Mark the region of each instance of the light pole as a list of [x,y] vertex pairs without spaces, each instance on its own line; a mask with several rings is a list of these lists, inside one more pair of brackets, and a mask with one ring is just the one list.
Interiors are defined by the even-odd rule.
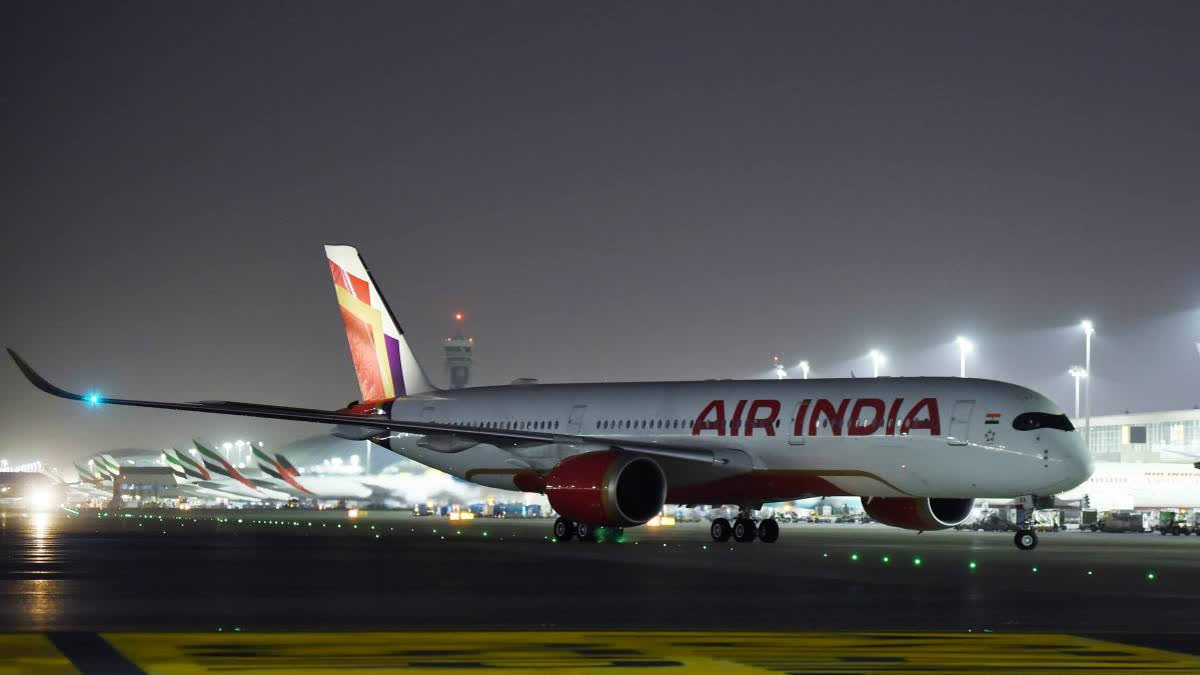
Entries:
[[1087,377],[1087,370],[1080,366],[1073,366],[1068,369],[1068,374],[1074,378],[1074,390],[1075,396],[1074,419],[1078,420],[1080,413],[1080,380]]
[[874,373],[874,377],[879,377],[879,368],[885,361],[884,355],[876,349],[872,349],[869,354],[873,364]]
[[973,343],[965,337],[958,336],[955,341],[959,348],[960,362],[960,377],[965,378],[966,376],[966,355],[973,350]]
[[1085,385],[1085,445],[1090,449],[1090,421],[1092,404],[1091,389],[1091,379],[1090,375],[1092,371],[1091,360],[1091,352],[1092,338],[1095,331],[1093,323],[1089,320],[1085,320],[1081,322],[1081,327],[1085,335],[1085,363],[1084,367],[1085,371],[1088,376]]
[[808,361],[804,360],[799,363],[798,366],[802,371],[803,375],[803,379],[809,379],[810,366]]
[[781,380],[787,378],[787,372],[780,360],[780,356],[775,356],[773,359],[773,370],[777,379]]

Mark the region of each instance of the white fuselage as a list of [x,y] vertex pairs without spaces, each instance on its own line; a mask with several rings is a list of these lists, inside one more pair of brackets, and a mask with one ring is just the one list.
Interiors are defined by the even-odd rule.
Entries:
[[1138,509],[1147,510],[1200,508],[1200,471],[1188,464],[1098,462],[1090,479],[1078,486],[1059,495],[1063,500],[1077,500],[1087,496],[1090,507],[1101,511]]
[[489,428],[528,430],[606,439],[595,443],[544,443],[499,447],[482,443],[463,448],[448,440],[397,433],[390,438],[390,448],[416,461],[479,484],[506,489],[520,489],[513,477],[525,471],[546,472],[568,455],[609,448],[619,440],[713,449],[731,461],[721,469],[680,459],[660,459],[670,487],[668,501],[675,503],[735,503],[730,500],[775,501],[831,495],[949,497],[1052,495],[1074,487],[1091,475],[1091,461],[1078,432],[1047,428],[1015,430],[1012,420],[1024,412],[1063,414],[1059,407],[1030,389],[996,381],[962,378],[854,378],[821,380],[775,380],[597,384],[520,385],[453,390],[396,399],[390,408],[391,418]]

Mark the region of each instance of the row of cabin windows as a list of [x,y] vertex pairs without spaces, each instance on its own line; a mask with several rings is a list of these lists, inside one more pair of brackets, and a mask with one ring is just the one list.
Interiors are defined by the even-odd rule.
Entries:
[[450,425],[470,428],[483,429],[518,430],[557,430],[560,422],[547,420],[531,421],[505,420],[507,421],[483,421],[461,422],[449,422]]
[[[657,429],[681,429],[690,430],[694,425],[694,420],[681,420],[677,419],[671,420],[641,420],[603,420],[596,423],[597,430]],[[726,425],[729,430],[736,428],[745,428],[749,426],[749,420],[744,420],[741,424],[731,421]],[[780,425],[780,420],[776,418],[774,425],[777,429]],[[761,424],[757,428],[761,428]]]

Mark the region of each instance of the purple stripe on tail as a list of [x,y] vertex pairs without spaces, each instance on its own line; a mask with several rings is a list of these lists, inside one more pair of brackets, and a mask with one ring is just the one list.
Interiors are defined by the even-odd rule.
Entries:
[[384,336],[387,355],[392,379],[396,396],[405,396],[406,393],[401,364],[400,351],[399,343],[397,339],[387,335]]

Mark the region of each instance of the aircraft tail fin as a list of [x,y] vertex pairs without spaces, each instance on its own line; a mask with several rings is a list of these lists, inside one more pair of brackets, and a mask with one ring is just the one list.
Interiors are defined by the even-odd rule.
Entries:
[[197,439],[193,439],[202,459],[203,466],[210,472],[235,480],[251,490],[258,491],[259,487],[243,475],[228,461],[215,451]]
[[421,367],[406,340],[394,315],[357,250],[352,246],[326,245],[325,251],[347,337],[349,347],[363,402],[416,394],[436,390]]
[[179,456],[178,451],[173,448],[164,449],[164,456],[167,465],[171,470],[176,479],[176,483],[188,483],[191,479],[185,466]]
[[99,485],[103,479],[101,474],[87,469],[77,462],[72,464],[77,472],[80,480],[95,485]]
[[115,480],[120,476],[120,464],[110,454],[101,454],[95,459],[96,463],[106,475]]

